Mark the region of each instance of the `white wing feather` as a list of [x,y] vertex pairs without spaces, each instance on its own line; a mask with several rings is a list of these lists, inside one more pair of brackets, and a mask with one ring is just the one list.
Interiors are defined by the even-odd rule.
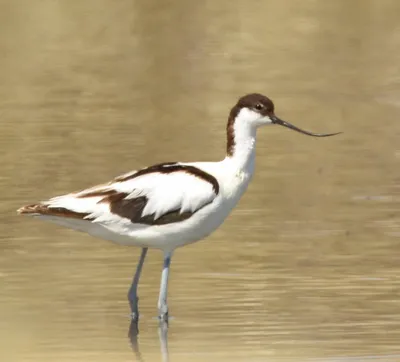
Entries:
[[[213,185],[205,180],[187,172],[181,171],[176,172],[166,173],[155,172],[144,174],[124,181],[114,181],[109,184],[91,188],[80,192],[56,197],[44,203],[51,208],[56,207],[64,208],[74,212],[83,213],[88,213],[91,219],[95,218],[94,222],[100,222],[115,221],[115,215],[110,212],[110,204],[100,201],[104,199],[104,196],[90,196],[90,193],[99,192],[114,191],[127,194],[126,199],[133,199],[144,195],[148,200],[141,216],[153,215],[156,219],[169,212],[180,210],[181,213],[186,212],[194,212],[204,206],[212,202],[216,196]],[[87,198],[84,194],[88,194]]]

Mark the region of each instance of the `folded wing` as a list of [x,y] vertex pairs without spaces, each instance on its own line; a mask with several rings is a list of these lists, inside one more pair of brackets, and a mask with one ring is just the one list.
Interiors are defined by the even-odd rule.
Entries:
[[196,167],[177,163],[171,163],[157,165],[124,175],[117,178],[108,184],[97,186],[77,193],[73,193],[53,198],[47,201],[23,207],[18,211],[22,214],[57,216],[65,218],[72,218],[85,220],[96,223],[112,223],[122,219],[135,224],[162,225],[186,220],[203,207],[213,202],[217,195],[219,190],[218,182],[214,177]]

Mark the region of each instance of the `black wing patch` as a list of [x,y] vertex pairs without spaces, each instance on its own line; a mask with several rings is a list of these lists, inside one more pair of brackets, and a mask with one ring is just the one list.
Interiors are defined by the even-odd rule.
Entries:
[[110,207],[110,212],[124,218],[129,219],[132,223],[136,223],[150,225],[163,225],[182,221],[191,217],[196,212],[186,212],[180,213],[180,210],[171,211],[155,219],[155,215],[150,215],[142,216],[143,211],[148,201],[146,195],[131,199],[125,199],[129,195],[125,193],[117,193],[103,199],[101,202],[109,203]]
[[[149,199],[145,196],[133,198],[127,198],[129,194],[125,193],[118,193],[116,192],[112,194],[108,193],[100,202],[105,202],[110,204],[110,212],[123,218],[127,218],[133,223],[137,223],[151,225],[163,225],[183,221],[188,219],[200,209],[209,203],[192,212],[186,211],[181,213],[179,209],[170,211],[161,216],[156,219],[154,214],[150,215],[142,216],[143,212]],[[193,166],[177,164],[173,162],[155,165],[138,171],[134,173],[119,177],[114,181],[121,182],[130,180],[146,174],[155,173],[160,173],[165,174],[177,172],[184,172],[201,179],[211,184],[216,195],[219,193],[219,184],[216,178],[202,170]]]
[[[104,185],[104,188],[94,188],[79,193],[76,197],[79,198],[102,197],[97,203],[105,203],[109,204],[110,212],[123,218],[129,219],[133,223],[149,225],[163,225],[183,221],[188,219],[199,210],[213,201],[213,200],[199,207],[197,210],[191,211],[180,212],[181,209],[171,210],[155,219],[155,214],[142,216],[145,208],[149,200],[146,196],[141,196],[134,198],[128,198],[131,193],[119,192],[111,188],[110,185]],[[193,166],[187,165],[183,165],[172,162],[155,165],[115,179],[114,182],[122,182],[144,175],[152,173],[163,173],[184,172],[189,174],[211,184],[214,192],[217,195],[219,191],[219,184],[215,177]],[[26,214],[38,214],[80,219],[90,221],[95,221],[95,218],[91,217],[91,213],[80,213],[60,207],[54,207],[44,204],[33,204],[20,209],[19,212]]]

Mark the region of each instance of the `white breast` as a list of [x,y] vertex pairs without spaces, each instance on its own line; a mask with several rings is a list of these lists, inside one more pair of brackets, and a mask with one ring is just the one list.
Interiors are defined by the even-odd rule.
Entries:
[[219,193],[213,202],[199,210],[189,219],[182,222],[132,230],[130,234],[131,238],[127,243],[138,244],[163,249],[167,246],[172,249],[203,239],[217,229],[223,222],[237,204],[247,187],[251,179],[253,167],[243,170],[239,170],[224,160],[221,162],[199,163],[193,163],[189,164],[211,174],[218,180],[219,186]]

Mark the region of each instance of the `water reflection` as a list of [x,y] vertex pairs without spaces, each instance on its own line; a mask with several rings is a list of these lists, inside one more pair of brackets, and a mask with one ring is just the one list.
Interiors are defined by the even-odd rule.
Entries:
[[163,362],[168,362],[169,360],[168,340],[168,324],[166,323],[161,323],[158,329],[158,332],[160,344],[160,349],[162,357]]
[[[134,321],[132,321],[129,327],[128,335],[129,337],[132,350],[135,356],[135,361],[142,362],[150,360],[161,360],[164,362],[170,362],[170,356],[168,346],[168,333],[169,329],[167,323],[161,323],[158,327],[158,341],[160,349],[160,359],[153,356],[149,358],[144,357],[140,350],[140,343],[138,323]],[[279,358],[279,361],[302,362],[362,362],[368,360],[368,361],[387,362],[396,362],[400,360],[400,355],[395,354],[389,355],[385,354],[379,355],[370,355],[358,356],[352,354],[348,356],[341,356],[309,359],[309,358],[299,355],[295,357]],[[238,358],[237,360],[235,354],[231,354],[224,359],[220,354],[209,352],[206,344],[201,347],[200,351],[198,348],[196,355],[205,357],[200,359],[201,361],[220,360],[232,361],[253,360],[246,357],[242,359]],[[265,356],[259,360],[266,361],[276,361],[277,359]],[[185,354],[179,358],[178,356],[177,360],[181,361],[186,361]],[[196,359],[193,354],[192,353],[188,359],[192,361]]]
[[136,357],[136,360],[142,362],[144,361],[140,352],[139,341],[138,337],[139,335],[139,325],[138,321],[133,320],[132,319],[129,327],[128,334],[128,335],[132,349]]
[[[129,327],[128,334],[130,341],[131,346],[134,353],[137,361],[144,362],[144,360],[140,351],[140,346],[138,335],[139,337],[139,325],[137,321],[132,320]],[[162,357],[162,362],[169,362],[168,339],[168,323],[161,322],[158,328],[158,332],[160,348],[160,352]]]

